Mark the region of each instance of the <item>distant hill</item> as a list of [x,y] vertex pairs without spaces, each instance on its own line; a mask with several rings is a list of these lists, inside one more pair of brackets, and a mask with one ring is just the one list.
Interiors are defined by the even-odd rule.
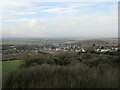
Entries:
[[76,42],[76,44],[109,44],[109,42],[100,40],[83,40]]
[[118,43],[118,42],[120,39],[120,38],[101,38],[103,39],[98,39],[100,40],[108,42],[111,44],[112,43]]

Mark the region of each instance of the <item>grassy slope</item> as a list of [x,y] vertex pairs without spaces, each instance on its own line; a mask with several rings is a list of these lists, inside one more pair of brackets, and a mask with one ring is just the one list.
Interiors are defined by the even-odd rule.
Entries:
[[21,60],[16,60],[14,61],[6,61],[2,62],[2,72],[3,74],[16,70],[17,66],[18,68],[21,62]]

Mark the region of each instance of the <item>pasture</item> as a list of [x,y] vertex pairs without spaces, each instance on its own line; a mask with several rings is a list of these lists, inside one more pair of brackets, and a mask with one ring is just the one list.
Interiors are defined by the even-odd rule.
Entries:
[[6,44],[19,45],[37,45],[42,44],[40,45],[49,44],[52,42],[46,41],[34,40],[13,40],[5,41],[5,39],[2,43],[2,44]]
[[19,67],[22,62],[22,60],[16,60],[12,61],[3,61],[2,64],[2,74],[5,74],[11,72],[15,70]]

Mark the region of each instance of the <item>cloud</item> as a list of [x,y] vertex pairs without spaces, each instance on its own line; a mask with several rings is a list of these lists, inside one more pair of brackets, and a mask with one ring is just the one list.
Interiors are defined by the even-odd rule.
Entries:
[[32,3],[28,2],[21,1],[15,0],[1,0],[0,3],[0,9],[2,10],[6,10],[14,8],[23,7],[28,7],[32,5]]
[[52,9],[46,9],[42,11],[44,12],[58,12],[64,10],[66,8],[50,8]]
[[34,11],[32,12],[33,11],[21,12],[13,10],[11,10],[9,11],[13,14],[21,15],[32,14],[36,14],[38,13]]
[[[53,6],[50,7],[43,9],[45,6],[39,6],[34,6],[30,4],[26,4],[27,7],[29,7],[29,10],[25,12],[23,9],[23,11],[15,10],[11,9],[14,10],[10,13],[13,13],[17,15],[22,15],[23,17],[19,18],[20,16],[16,18],[11,18],[11,17],[5,20],[5,22],[10,22],[8,23],[4,23],[3,32],[3,36],[6,37],[84,37],[88,36],[99,37],[117,37],[118,33],[118,19],[117,4],[108,6],[106,7],[110,9],[110,12],[106,13],[99,11],[96,10],[94,13],[89,13],[92,11],[88,11],[88,6],[90,7],[94,5],[92,4],[86,4],[76,3],[76,7],[75,4],[75,3],[64,4],[67,5],[66,7],[62,6],[53,7]],[[48,17],[42,16],[45,18],[38,17],[42,14],[45,15],[47,15],[43,13],[47,13],[48,16],[50,15],[54,15],[49,17]],[[28,14],[28,17],[32,14],[31,18],[24,17],[25,13],[26,14]],[[33,9],[34,8],[38,8],[36,11],[32,11]],[[34,13],[39,13],[39,16],[38,16]],[[38,7],[41,7],[40,11]],[[85,11],[88,12],[88,13],[84,13]],[[85,7],[86,8],[81,8],[81,7]],[[17,7],[19,6],[16,6],[13,8]],[[96,2],[95,6],[97,4]],[[102,10],[104,11],[103,8]],[[23,5],[22,7],[24,7]],[[53,14],[50,14],[51,13]]]
[[[120,0],[34,0],[34,2],[118,2]],[[20,0],[5,0],[6,1],[18,1]],[[33,0],[29,0],[29,1],[26,0],[27,3],[28,2],[33,2]],[[21,1],[25,1],[25,0],[21,0]],[[3,0],[1,0],[1,1],[5,1]]]
[[30,19],[29,19],[8,19],[3,21],[8,22],[23,22],[21,23],[26,22],[30,21]]
[[64,7],[66,8],[55,8],[45,9],[40,12],[52,13],[55,14],[59,16],[60,15],[64,15],[62,16],[67,15],[75,15],[82,12],[84,12],[88,9],[75,9],[71,7],[66,7],[68,8]]
[[59,0],[61,1],[55,0],[33,0],[35,1],[31,0],[27,1],[28,0],[0,0],[0,10],[4,10],[13,8],[24,7],[28,8],[32,7],[33,3],[37,3],[38,1],[38,3],[43,2],[82,2],[80,3],[85,2],[87,3],[90,2],[88,3],[93,2],[119,2],[119,0]]
[[[113,37],[117,36],[118,32],[117,23],[117,19],[118,18],[107,15],[105,16],[98,14],[95,15],[91,15],[87,16],[79,17],[75,19],[69,18],[71,17],[63,16],[58,17],[51,19],[32,19],[28,22],[26,22],[15,27],[6,27],[3,29],[7,30],[4,32],[4,36],[12,36],[17,37],[21,36],[26,37],[84,37],[88,36],[99,37]],[[6,33],[7,32],[7,35]],[[9,32],[11,33],[8,33]]]

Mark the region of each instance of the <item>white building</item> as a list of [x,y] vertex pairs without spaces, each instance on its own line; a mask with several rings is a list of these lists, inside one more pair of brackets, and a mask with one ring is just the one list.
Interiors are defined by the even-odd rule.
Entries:
[[115,51],[118,51],[118,48],[115,48]]
[[56,48],[56,51],[59,51],[60,49],[61,48]]
[[81,50],[82,52],[86,52],[85,49],[82,48]]
[[101,49],[100,52],[106,52],[110,51],[110,49]]

